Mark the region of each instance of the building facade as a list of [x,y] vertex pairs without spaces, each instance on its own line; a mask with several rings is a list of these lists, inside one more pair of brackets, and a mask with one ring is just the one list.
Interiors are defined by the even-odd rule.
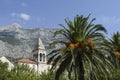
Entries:
[[48,65],[47,62],[47,53],[45,48],[43,44],[41,39],[39,38],[37,43],[33,51],[33,58],[37,63],[37,69],[38,73],[43,72],[49,70],[47,69],[51,67],[51,65]]

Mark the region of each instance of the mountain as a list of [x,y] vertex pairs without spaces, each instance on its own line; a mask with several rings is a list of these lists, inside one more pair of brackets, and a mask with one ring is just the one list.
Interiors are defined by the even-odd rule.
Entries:
[[[58,30],[59,29],[49,28],[40,28],[26,29],[22,28],[22,26],[21,25],[17,23],[14,23],[7,26],[3,26],[5,27],[0,28],[0,56],[6,56],[15,58],[15,59],[23,57],[25,58],[29,58],[32,57],[32,51],[34,48],[37,42],[38,38],[42,38],[41,39],[47,51],[48,54],[53,48],[49,47],[49,44],[53,41],[59,39],[63,39],[63,37],[61,36],[54,37],[54,32]],[[58,45],[58,46],[55,47],[57,48],[61,46],[62,45]]]

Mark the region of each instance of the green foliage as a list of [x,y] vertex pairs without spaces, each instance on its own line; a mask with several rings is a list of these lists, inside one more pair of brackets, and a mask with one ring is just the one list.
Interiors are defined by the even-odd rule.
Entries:
[[111,37],[111,38],[105,40],[104,42],[104,46],[107,50],[108,52],[109,50],[109,54],[107,54],[109,59],[112,63],[113,65],[114,63],[115,68],[120,68],[120,33],[118,32],[114,33]]
[[52,45],[63,44],[64,46],[59,49],[55,50],[54,50],[50,53],[47,55],[50,57],[48,61],[48,63],[54,62],[53,63],[53,65],[51,69],[53,71],[57,69],[56,73],[55,80],[59,80],[62,73],[64,73],[67,69],[68,73],[68,78],[71,79],[72,74],[74,78],[74,80],[96,80],[100,79],[105,78],[105,80],[107,79],[107,78],[110,74],[113,68],[113,66],[109,60],[105,57],[105,52],[107,52],[107,50],[105,50],[102,44],[105,36],[102,34],[107,32],[105,28],[101,25],[100,24],[94,25],[93,22],[96,19],[92,19],[89,23],[89,16],[85,17],[82,14],[81,16],[77,15],[74,19],[74,21],[68,20],[70,19],[65,19],[65,21],[67,25],[67,27],[61,24],[59,25],[63,27],[64,28],[60,30],[55,32],[55,36],[60,34],[60,35],[64,36],[67,41],[61,40],[63,41],[59,40],[53,42]]
[[112,74],[111,72],[112,76],[110,76],[110,80],[120,80],[120,33],[118,32],[114,33],[113,34],[111,37],[111,38],[105,40],[104,42],[104,46],[107,50],[108,51],[109,51],[108,57],[110,61],[111,61],[115,68],[113,73]]
[[51,73],[49,69],[47,72],[41,72],[40,77],[39,79],[42,80],[54,80],[55,76],[55,72]]
[[11,80],[32,80],[37,79],[37,77],[35,71],[32,69],[27,65],[21,64],[23,65],[15,65],[15,67],[11,70],[10,74],[12,74],[10,76],[12,77],[8,79]]
[[[8,68],[8,64],[6,63],[2,63],[0,60],[0,80],[54,80],[55,74],[55,72],[52,73],[52,75],[49,69],[47,72],[42,72],[41,74],[37,74],[34,69],[32,69],[27,65],[22,64],[18,65],[20,64],[15,64],[14,68],[13,69],[9,71]],[[61,76],[61,80],[65,80],[67,79],[63,79]]]
[[112,74],[112,76],[110,76],[110,80],[120,80],[120,68],[117,69],[116,68]]
[[[52,72],[50,71],[52,70],[48,69],[47,72],[42,72],[39,77],[41,77],[38,79],[43,80],[55,80],[55,77],[56,71]],[[67,73],[65,72],[61,74],[60,79],[61,80],[68,80],[67,75]],[[74,80],[73,75],[71,79],[72,80]]]
[[6,63],[2,63],[0,60],[0,80],[6,80],[9,75],[9,72],[7,68],[8,68],[8,64]]
[[8,68],[8,64],[6,63],[4,63],[0,62],[0,80],[39,80],[39,76],[37,76],[36,72],[28,66],[26,65],[15,65],[15,67],[11,70],[9,72]]

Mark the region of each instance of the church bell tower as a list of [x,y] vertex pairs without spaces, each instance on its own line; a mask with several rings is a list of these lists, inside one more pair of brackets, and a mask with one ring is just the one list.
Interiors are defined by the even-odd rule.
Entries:
[[33,52],[33,56],[34,60],[38,62],[38,64],[46,64],[46,51],[41,39],[39,37],[37,44],[34,49]]
[[47,57],[46,56],[47,54],[44,46],[41,39],[39,38],[37,42],[37,44],[34,49],[33,52],[33,58],[37,63],[37,73],[39,74],[44,71],[48,71],[46,70],[51,67],[51,65],[47,65],[47,58],[46,60]]

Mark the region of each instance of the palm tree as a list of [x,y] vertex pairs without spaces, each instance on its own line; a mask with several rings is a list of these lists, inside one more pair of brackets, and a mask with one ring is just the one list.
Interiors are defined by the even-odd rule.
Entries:
[[92,19],[89,23],[89,16],[85,17],[77,15],[74,19],[73,23],[71,20],[67,19],[65,19],[65,21],[67,25],[67,27],[63,26],[65,25],[59,24],[64,28],[60,30],[55,32],[55,37],[56,35],[60,35],[64,36],[65,39],[63,40],[59,40],[55,41],[50,45],[63,44],[63,47],[59,48],[61,49],[56,49],[54,50],[50,53],[47,55],[50,57],[48,61],[48,63],[52,63],[53,64],[51,70],[53,71],[57,69],[56,73],[55,80],[59,80],[60,75],[64,72],[67,71],[68,71],[68,79],[71,79],[71,75],[73,76],[74,74],[74,80],[83,80],[87,79],[90,80],[97,79],[104,76],[106,78],[107,74],[108,76],[110,72],[111,69],[112,71],[112,66],[110,62],[105,57],[105,56],[104,52],[102,48],[105,48],[100,44],[102,43],[104,38],[103,33],[105,33],[107,32],[105,28],[101,25],[94,25],[93,22],[96,19]]
[[107,41],[107,38],[104,42],[106,47],[110,54],[108,54],[112,63],[114,64],[115,68],[120,68],[120,33],[118,32],[117,32],[113,34],[110,40],[109,38]]

